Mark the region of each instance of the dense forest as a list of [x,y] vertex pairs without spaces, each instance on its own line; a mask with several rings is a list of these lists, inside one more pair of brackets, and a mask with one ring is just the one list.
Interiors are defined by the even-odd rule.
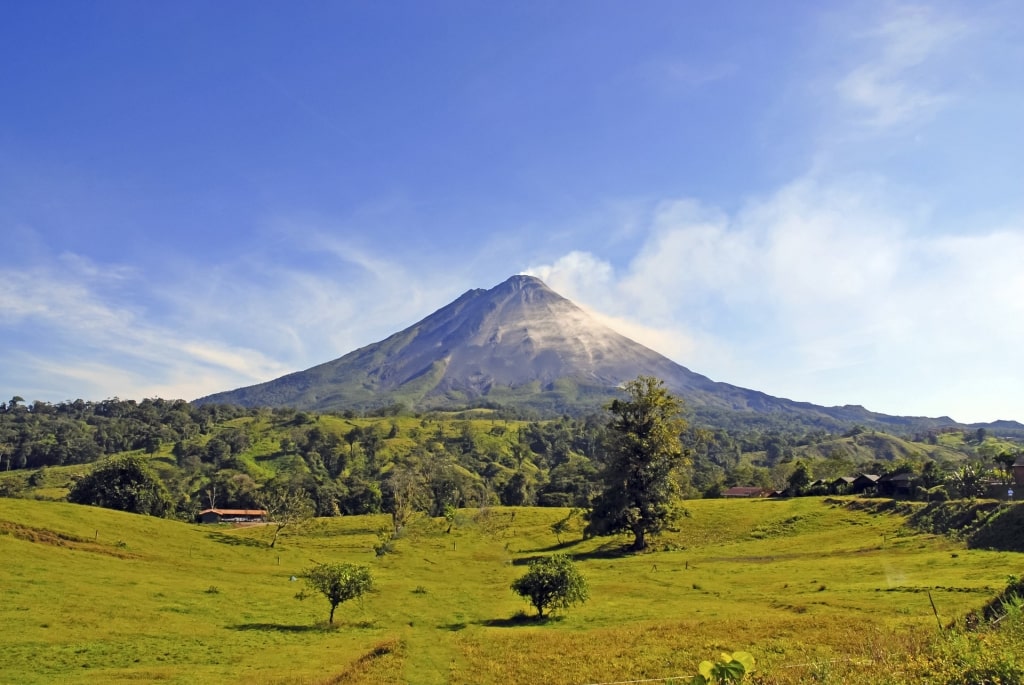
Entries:
[[[300,493],[318,516],[357,514],[411,507],[439,517],[449,508],[493,504],[587,508],[598,490],[607,418],[605,414],[530,421],[492,409],[411,415],[395,406],[369,416],[260,409],[159,399],[27,403],[18,396],[0,404],[0,495],[91,501],[83,492],[94,463],[129,458],[159,482],[160,513],[190,520],[204,507],[253,508],[264,506],[270,493]],[[793,495],[824,491],[834,479],[863,472],[875,474],[910,473],[925,490],[966,494],[965,477],[978,493],[985,480],[1005,480],[1020,445],[983,429],[943,428],[900,437],[856,426],[841,433],[779,428],[732,430],[691,425],[680,435],[689,458],[682,488],[688,497],[716,497],[731,486],[756,486]]]

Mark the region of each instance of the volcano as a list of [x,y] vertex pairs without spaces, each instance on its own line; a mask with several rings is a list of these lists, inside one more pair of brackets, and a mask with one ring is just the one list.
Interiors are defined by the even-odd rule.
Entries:
[[473,289],[406,329],[332,361],[267,382],[200,398],[197,403],[226,403],[247,406],[286,407],[311,411],[370,410],[393,406],[419,411],[485,406],[528,409],[541,415],[594,411],[619,394],[621,384],[642,374],[660,378],[670,391],[684,399],[691,412],[713,424],[727,416],[730,423],[789,422],[830,429],[858,423],[891,427],[955,425],[950,418],[894,417],[869,411],[859,406],[827,407],[784,399],[707,378],[614,331],[533,276],[517,275],[490,289]]

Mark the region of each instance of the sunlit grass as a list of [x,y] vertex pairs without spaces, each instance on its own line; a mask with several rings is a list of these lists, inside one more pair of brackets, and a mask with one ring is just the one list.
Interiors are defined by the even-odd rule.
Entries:
[[[692,675],[699,660],[741,648],[755,655],[765,682],[797,682],[813,678],[848,682],[873,664],[920,648],[938,632],[928,593],[945,623],[987,602],[1021,566],[1020,554],[967,549],[945,538],[909,532],[898,515],[873,515],[812,498],[788,501],[693,501],[677,530],[656,540],[656,552],[633,556],[620,554],[626,538],[581,539],[578,524],[559,544],[550,526],[568,510],[500,508],[462,512],[451,534],[440,522],[422,518],[408,527],[393,553],[377,558],[371,550],[388,516],[347,517],[322,520],[303,534],[285,532],[276,549],[268,549],[269,531],[262,528],[204,527],[61,503],[0,499],[0,558],[4,559],[5,592],[0,611],[4,648],[0,653],[0,671],[9,682],[346,683],[350,682],[475,683],[582,683]],[[591,588],[591,601],[543,624],[517,617],[531,609],[508,589],[530,558],[556,551],[574,555]],[[339,607],[334,630],[325,625],[329,606],[322,597],[294,598],[304,584],[291,578],[316,561],[345,561],[370,565],[377,588],[360,602]]]

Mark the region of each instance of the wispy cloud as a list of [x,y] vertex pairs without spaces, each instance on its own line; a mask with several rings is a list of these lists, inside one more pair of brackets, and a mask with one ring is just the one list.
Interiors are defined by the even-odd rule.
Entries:
[[953,94],[931,68],[933,62],[940,61],[957,43],[971,32],[970,22],[925,6],[895,6],[870,28],[861,32],[855,37],[863,59],[847,70],[835,86],[836,92],[853,109],[858,122],[872,129],[884,129],[918,120],[930,115],[953,99]]
[[715,82],[730,78],[737,72],[736,64],[729,62],[719,62],[708,64],[703,64],[681,59],[667,59],[653,61],[643,65],[643,77],[646,82],[661,91],[669,93],[689,92]]
[[439,307],[468,287],[456,277],[443,278],[428,269],[412,269],[305,225],[294,227],[296,235],[305,236],[271,252],[251,251],[232,261],[209,265],[168,257],[169,269],[143,272],[122,265],[100,263],[72,253],[39,259],[31,265],[0,268],[0,332],[35,331],[31,347],[9,346],[0,384],[27,397],[45,399],[160,396],[192,398],[205,394],[267,380],[329,360],[380,339]]
[[131,303],[138,291],[151,288],[130,269],[114,265],[109,268],[77,255],[62,255],[56,261],[24,269],[6,268],[0,271],[0,326],[16,331],[23,325],[39,330],[32,347],[12,345],[8,350],[3,381],[27,396],[37,392],[51,400],[55,391],[63,397],[154,396],[171,387],[188,387],[194,392],[211,392],[227,385],[251,382],[284,372],[283,367],[250,347],[228,344],[203,336],[201,330],[185,329],[162,323],[143,308]]

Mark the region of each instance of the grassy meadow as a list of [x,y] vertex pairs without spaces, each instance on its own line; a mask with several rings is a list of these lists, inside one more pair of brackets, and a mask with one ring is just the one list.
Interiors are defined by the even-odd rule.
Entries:
[[[275,550],[267,546],[271,531],[263,527],[202,526],[56,502],[0,498],[0,551],[4,572],[0,681],[15,683],[542,683],[595,683],[690,676],[699,662],[725,651],[745,650],[756,656],[759,682],[884,682],[885,678],[914,682],[914,660],[934,647],[938,629],[928,592],[944,624],[984,605],[1024,568],[1021,553],[971,550],[945,537],[911,531],[900,516],[855,510],[832,500],[804,498],[789,500],[692,500],[678,530],[658,537],[655,552],[632,556],[619,554],[626,538],[582,539],[575,519],[560,543],[550,526],[570,513],[567,509],[507,508],[462,511],[450,533],[445,522],[423,518],[410,525],[389,555],[374,556],[378,531],[391,523],[387,515],[321,519],[304,531],[285,530]],[[573,555],[590,584],[591,600],[540,624],[530,619],[531,608],[508,589],[531,558],[558,551]],[[333,627],[325,625],[330,606],[320,595],[297,599],[305,584],[295,577],[315,561],[345,561],[369,565],[376,588],[360,602],[339,606]]]

